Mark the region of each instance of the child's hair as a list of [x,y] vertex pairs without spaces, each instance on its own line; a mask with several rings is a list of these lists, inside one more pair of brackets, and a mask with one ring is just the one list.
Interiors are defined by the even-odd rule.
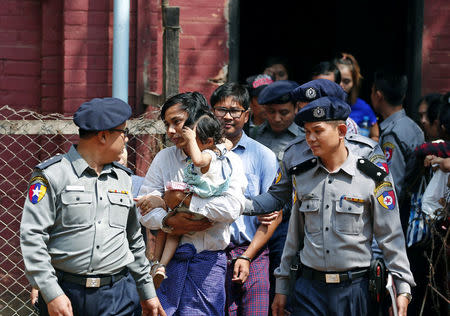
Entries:
[[196,124],[196,134],[202,143],[204,143],[211,137],[213,140],[214,144],[218,144],[223,142],[223,132],[221,124],[215,116],[212,113],[208,112],[197,119]]

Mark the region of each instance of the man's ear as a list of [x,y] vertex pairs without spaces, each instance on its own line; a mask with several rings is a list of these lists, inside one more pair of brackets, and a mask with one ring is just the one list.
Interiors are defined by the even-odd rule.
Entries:
[[97,139],[99,143],[104,144],[106,143],[107,134],[106,136],[107,131],[101,131],[97,133]]
[[347,125],[343,123],[337,126],[338,130],[338,133],[340,138],[344,138],[347,132]]
[[244,115],[244,123],[247,123],[249,119],[250,114],[250,110],[248,109],[241,115]]

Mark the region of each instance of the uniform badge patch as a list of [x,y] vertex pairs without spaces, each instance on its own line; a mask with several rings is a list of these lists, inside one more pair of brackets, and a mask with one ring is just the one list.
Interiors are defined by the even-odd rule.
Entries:
[[47,180],[45,178],[41,177],[34,177],[31,181],[31,183],[36,182],[30,186],[28,194],[29,199],[32,204],[37,204],[45,195],[47,190],[48,184]]
[[383,162],[377,162],[376,165],[382,169],[387,173],[389,173],[389,171],[388,164]]
[[305,91],[305,96],[310,100],[314,99],[315,97],[316,99],[317,94],[315,89],[311,87],[309,88]]
[[395,207],[395,195],[393,190],[388,190],[390,191],[384,191],[377,199],[380,205],[384,208],[389,210],[393,210]]
[[387,142],[382,145],[382,148],[384,152],[386,157],[386,161],[390,164],[395,146],[392,143],[388,142]]
[[275,184],[279,183],[280,179],[281,181],[282,176],[282,172],[281,167],[279,167],[277,173],[277,174],[273,182],[273,184]]

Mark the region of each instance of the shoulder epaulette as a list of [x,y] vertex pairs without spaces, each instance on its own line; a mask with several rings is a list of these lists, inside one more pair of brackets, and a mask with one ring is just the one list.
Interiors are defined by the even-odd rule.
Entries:
[[64,155],[58,154],[38,164],[35,168],[42,170],[45,169],[51,165],[52,165],[62,160],[63,156]]
[[130,169],[115,161],[111,164],[116,167],[121,169],[128,173],[130,175],[134,175],[134,172]]
[[310,159],[309,159],[289,169],[288,171],[290,175],[302,173],[316,166],[317,162],[317,158],[315,157]]
[[291,147],[294,145],[304,142],[306,142],[306,140],[304,136],[300,137],[298,137],[291,141],[287,143],[287,144],[284,148],[284,152],[285,152]]
[[384,178],[389,174],[376,165],[365,158],[358,158],[357,167],[359,170],[377,182],[380,182],[384,180]]
[[349,141],[360,143],[367,145],[373,148],[375,148],[378,143],[371,139],[367,137],[362,136],[358,134],[347,134],[345,138]]

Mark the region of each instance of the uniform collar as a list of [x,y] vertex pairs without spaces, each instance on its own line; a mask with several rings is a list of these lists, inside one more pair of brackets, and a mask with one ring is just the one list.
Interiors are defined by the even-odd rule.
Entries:
[[234,151],[236,149],[241,148],[245,150],[247,147],[249,143],[249,138],[243,130],[242,133],[241,137],[238,142],[232,149]]
[[[80,177],[86,169],[92,170],[94,174],[95,172],[88,164],[85,160],[79,153],[76,149],[76,145],[72,145],[67,154],[68,159],[72,165],[77,176]],[[106,164],[108,165],[104,165],[103,170],[102,168],[101,174],[106,173],[111,173],[113,170],[115,174],[116,173],[114,169],[111,164]]]
[[[347,149],[348,153],[347,159],[344,162],[336,172],[333,172],[333,174],[337,173],[342,170],[343,171],[349,175],[353,177],[356,173],[357,163],[357,158],[351,151]],[[316,170],[320,167],[324,169],[325,170],[327,170],[325,166],[322,163],[320,159],[318,159],[318,163],[316,166]]]
[[380,123],[380,128],[382,131],[386,129],[389,125],[394,124],[400,119],[406,116],[405,110],[403,109],[401,109],[401,110],[391,115]]

